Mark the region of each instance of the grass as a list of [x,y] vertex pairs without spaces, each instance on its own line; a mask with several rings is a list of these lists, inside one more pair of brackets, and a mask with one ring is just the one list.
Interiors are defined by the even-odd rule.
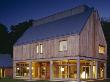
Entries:
[[2,78],[1,80],[0,78],[0,82],[49,82],[47,81],[27,81],[15,79],[9,78]]
[[[15,79],[9,78],[2,78],[1,80],[0,78],[0,82],[53,82],[51,81],[44,80],[34,81],[28,81]],[[54,80],[54,82],[55,82],[55,81]],[[61,82],[61,81],[60,80],[60,82]]]
[[[15,79],[9,78],[2,78],[1,80],[0,78],[0,82],[51,82],[53,81],[42,80],[36,81],[27,81]],[[89,82],[110,82],[110,79],[105,79],[107,80],[102,80],[90,81],[86,81]],[[53,82],[56,82],[54,80]],[[66,81],[65,80],[65,82],[66,82]],[[72,81],[71,80],[71,82],[72,82]]]
[[100,80],[90,81],[86,81],[89,82],[110,82],[110,79],[106,79],[104,80]]
[[26,81],[14,79],[8,78],[2,78],[1,80],[0,78],[0,82],[24,82]]

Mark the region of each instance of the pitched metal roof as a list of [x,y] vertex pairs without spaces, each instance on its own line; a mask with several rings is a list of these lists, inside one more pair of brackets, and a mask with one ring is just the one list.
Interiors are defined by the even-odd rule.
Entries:
[[82,30],[84,26],[87,21],[88,17],[89,17],[93,10],[94,9],[90,8],[85,11],[79,14],[74,15],[67,17],[51,22],[37,26],[31,27],[23,34],[23,37],[22,35],[15,44],[16,45],[28,43],[31,43],[33,41],[43,40],[45,39],[57,37],[68,35],[75,34],[79,34],[81,30]]
[[0,54],[0,67],[4,67],[2,68],[8,67],[12,67],[12,59],[10,55],[8,54]]

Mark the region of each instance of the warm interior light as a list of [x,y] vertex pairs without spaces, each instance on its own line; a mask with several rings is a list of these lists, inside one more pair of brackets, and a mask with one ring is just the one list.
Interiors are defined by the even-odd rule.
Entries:
[[93,66],[93,74],[97,73],[96,72],[96,68],[97,67]]
[[[25,68],[28,70],[29,70],[29,67]],[[32,71],[34,68],[35,67],[32,67]]]
[[96,78],[96,66],[93,66],[93,77]]
[[64,68],[61,67],[61,71],[64,71]]
[[27,67],[27,70],[29,70],[29,67]]
[[84,70],[81,75],[81,78],[85,79],[86,77],[87,79],[87,74]]
[[0,69],[0,74],[2,78],[2,69]]
[[34,73],[31,74],[34,75]]
[[99,46],[99,52],[100,54],[104,54],[105,52],[105,47],[103,46]]
[[16,69],[19,70],[19,68]]

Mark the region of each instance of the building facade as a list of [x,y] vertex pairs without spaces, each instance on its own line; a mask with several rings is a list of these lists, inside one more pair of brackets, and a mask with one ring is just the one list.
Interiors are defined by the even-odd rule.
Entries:
[[24,79],[28,79],[32,80],[33,79],[40,80],[44,79],[45,80],[75,80],[79,82],[82,80],[95,79],[102,79],[106,78],[106,74],[107,46],[103,32],[100,22],[100,19],[97,11],[92,8],[87,7],[89,6],[82,5],[59,13],[37,20],[33,22],[33,27],[30,27],[18,40],[13,47],[14,49],[13,54],[14,52],[13,59],[13,78]]

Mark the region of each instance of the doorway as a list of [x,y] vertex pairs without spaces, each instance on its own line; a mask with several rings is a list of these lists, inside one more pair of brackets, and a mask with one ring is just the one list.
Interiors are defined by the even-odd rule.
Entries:
[[50,79],[50,62],[34,62],[32,66],[33,66],[33,72],[32,70],[33,76],[33,78],[43,79],[44,80],[45,79],[46,80]]

